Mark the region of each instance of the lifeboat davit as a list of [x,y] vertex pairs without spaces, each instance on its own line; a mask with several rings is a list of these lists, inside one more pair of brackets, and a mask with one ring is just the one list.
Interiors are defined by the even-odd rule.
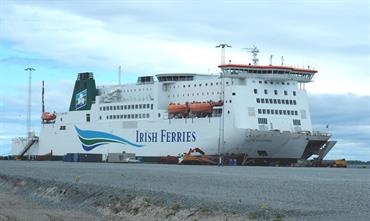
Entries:
[[187,103],[183,104],[170,103],[168,106],[168,113],[171,114],[179,114],[184,116],[188,114],[189,112],[189,107]]
[[205,113],[209,114],[212,113],[212,104],[208,102],[194,102],[189,105],[190,106],[190,110],[191,112],[196,114],[199,113]]
[[48,112],[43,112],[42,115],[42,120],[49,121],[55,120],[56,118],[56,114]]
[[223,102],[224,101],[220,100],[216,102],[212,102],[214,103],[211,105],[216,106],[223,106]]

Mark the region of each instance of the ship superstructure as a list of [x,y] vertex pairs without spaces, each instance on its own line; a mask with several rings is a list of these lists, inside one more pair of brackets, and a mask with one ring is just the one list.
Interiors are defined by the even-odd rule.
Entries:
[[126,151],[142,157],[176,156],[187,151],[191,147],[200,147],[209,155],[229,155],[233,154],[244,155],[252,159],[276,160],[293,162],[299,159],[306,159],[316,154],[321,160],[336,142],[329,140],[331,134],[313,131],[311,123],[308,101],[304,85],[312,80],[317,71],[312,69],[305,69],[282,66],[247,64],[224,64],[219,66],[221,73],[217,75],[208,75],[193,73],[166,73],[153,76],[140,76],[135,84],[96,86],[93,73],[78,73],[68,113],[53,113],[52,117],[43,119],[39,137],[28,140],[13,139],[13,155],[26,152],[30,155],[42,155],[46,154],[61,155],[68,153],[100,153],[105,154]]

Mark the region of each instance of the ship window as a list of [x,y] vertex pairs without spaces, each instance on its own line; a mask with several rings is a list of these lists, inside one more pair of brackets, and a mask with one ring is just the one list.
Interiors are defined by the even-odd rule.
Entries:
[[135,118],[138,118],[138,114],[135,114]]
[[99,119],[102,120],[102,116],[100,116]]
[[265,103],[269,103],[269,99],[266,98],[265,101]]
[[287,110],[287,115],[290,115],[290,110]]
[[183,88],[185,88],[185,85],[183,85]]
[[288,95],[287,91],[285,89],[284,94],[284,95]]
[[270,110],[272,115],[274,114],[274,110],[272,109]]
[[122,108],[119,109],[123,110],[123,105],[119,106]]
[[159,114],[158,112],[158,118],[162,117],[161,116],[160,112]]
[[258,123],[261,124],[267,124],[267,118],[258,118]]
[[64,126],[60,126],[60,130],[66,130],[66,126],[62,125]]
[[285,85],[284,81],[283,83],[282,81],[282,85]]
[[90,114],[86,114],[86,122],[90,122]]
[[282,115],[282,110],[279,110],[279,114]]
[[277,95],[278,95],[278,94],[277,90],[274,90],[274,94]]
[[[153,104],[151,104],[151,108],[153,111]],[[149,114],[148,113],[148,115],[149,115]]]
[[296,100],[293,100],[293,104],[296,105]]
[[149,118],[149,114],[145,114],[147,115],[147,118]]
[[213,86],[213,82],[211,82],[210,85]]
[[128,113],[127,118],[130,119],[131,117],[130,113],[129,115]]
[[234,93],[233,91],[232,95],[236,95],[235,91]]
[[266,109],[263,109],[262,112],[264,114],[266,114]]
[[272,105],[273,101],[272,98],[271,100],[270,98],[269,101]]
[[254,94],[257,94],[257,89],[254,89]]
[[112,119],[112,115],[109,115],[109,119]]
[[262,97],[261,99],[261,103],[264,103],[264,99]]
[[227,113],[230,114],[230,111],[228,109]]
[[142,104],[139,104],[139,109],[142,109]]
[[292,105],[293,105],[293,101],[291,100],[289,100],[289,104]]
[[124,119],[128,118],[127,117],[126,113],[124,116]]
[[268,94],[267,89],[264,89],[264,94]]
[[288,105],[289,104],[289,100],[286,100],[286,104]]
[[293,96],[296,96],[296,91],[293,91]]
[[293,119],[293,125],[301,125],[301,124],[300,120],[296,119]]
[[267,114],[270,114],[270,109],[267,109]]
[[285,105],[285,100],[281,100],[283,105],[284,103]]
[[258,109],[258,114],[261,114],[261,109]]
[[259,84],[262,84],[262,81],[259,81]]
[[273,103],[276,104],[277,102],[277,100],[275,99],[273,99]]
[[260,98],[257,98],[256,101],[258,103],[260,103]]
[[275,114],[278,115],[278,110],[275,109]]
[[289,81],[287,84],[288,85],[290,85]]

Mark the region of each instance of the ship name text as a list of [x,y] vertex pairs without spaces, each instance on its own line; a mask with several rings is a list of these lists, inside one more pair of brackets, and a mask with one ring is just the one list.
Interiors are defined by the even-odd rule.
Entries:
[[196,132],[194,131],[168,131],[164,129],[163,129],[159,131],[147,132],[149,131],[142,132],[138,130],[136,130],[136,142],[142,143],[159,142],[195,142],[196,140]]

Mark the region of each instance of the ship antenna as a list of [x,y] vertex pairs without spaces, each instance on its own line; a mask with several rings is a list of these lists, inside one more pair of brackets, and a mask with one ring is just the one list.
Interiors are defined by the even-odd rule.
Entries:
[[272,66],[272,59],[274,55],[272,53],[270,56],[270,66]]
[[259,49],[255,46],[253,45],[252,47],[248,48],[242,48],[246,50],[247,50],[247,51],[252,53],[253,57],[252,62],[253,60],[253,65],[258,65],[259,58],[258,60],[257,56],[259,52]]
[[220,44],[215,47],[217,48],[221,48],[221,65],[225,64],[225,47],[233,47],[227,44]]
[[281,66],[285,65],[284,64],[284,58],[285,57],[281,56]]
[[44,79],[42,82],[42,113],[46,112],[45,111],[44,100]]
[[31,67],[29,67],[25,69],[26,72],[27,70],[29,74],[28,89],[28,102],[27,119],[27,137],[30,138],[31,136],[31,130],[30,132],[31,124],[31,85],[32,75],[32,71],[35,71],[35,69]]

